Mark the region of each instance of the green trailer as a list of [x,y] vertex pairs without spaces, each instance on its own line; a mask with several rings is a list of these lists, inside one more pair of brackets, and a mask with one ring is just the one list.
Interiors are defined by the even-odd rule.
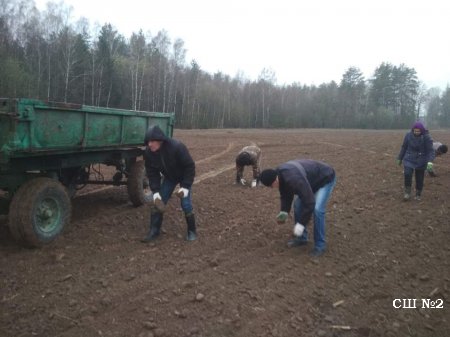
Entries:
[[[170,138],[173,132],[174,114],[169,113],[134,111],[45,101],[30,99],[8,99],[0,98],[0,214],[8,214],[8,224],[12,236],[24,245],[36,247],[53,241],[70,222],[71,208],[71,199],[80,188],[89,184],[127,185],[127,189],[130,200],[134,206],[140,206],[151,198],[142,157],[144,150],[143,141],[146,130],[151,126],[158,125]],[[92,178],[91,170],[104,165],[115,167],[115,174],[108,180]]]

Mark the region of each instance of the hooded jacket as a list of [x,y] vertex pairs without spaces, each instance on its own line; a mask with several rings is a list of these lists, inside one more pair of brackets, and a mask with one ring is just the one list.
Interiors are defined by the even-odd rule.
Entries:
[[315,194],[319,189],[333,181],[335,177],[335,172],[333,168],[327,164],[319,161],[304,159],[300,159],[284,163],[276,168],[279,181],[279,188],[281,204],[281,210],[289,214],[294,196],[297,195],[300,199],[302,204],[300,217],[300,221],[304,226],[309,222],[315,208]]
[[[179,183],[181,187],[189,189],[193,183],[195,175],[195,163],[185,145],[180,141],[166,137],[162,130],[157,126],[153,126],[147,130],[144,140],[146,147],[144,154],[145,165],[150,187],[153,193],[159,192],[161,185],[161,174],[169,180],[175,183]],[[153,153],[147,146],[150,140],[157,140],[162,142],[160,149]]]
[[[425,169],[428,162],[432,162],[435,157],[435,152],[433,149],[433,142],[428,130],[426,130],[422,123],[416,122],[408,133],[405,135],[401,149],[397,159],[402,160],[405,167],[416,169]],[[421,133],[419,136],[415,136],[413,131],[415,128],[420,129]]]

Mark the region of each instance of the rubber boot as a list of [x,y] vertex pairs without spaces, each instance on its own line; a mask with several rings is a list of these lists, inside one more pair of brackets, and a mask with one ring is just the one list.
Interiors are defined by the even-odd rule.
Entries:
[[423,191],[419,190],[416,190],[415,200],[420,201],[421,199],[421,192]]
[[410,200],[411,196],[411,186],[406,186],[404,189],[404,195],[403,200],[406,201]]
[[195,217],[193,213],[190,213],[185,216],[187,225],[187,233],[186,240],[189,241],[194,241],[197,239],[196,226],[195,221]]
[[150,228],[148,233],[145,237],[145,238],[141,240],[142,242],[146,243],[154,240],[160,235],[160,231],[163,219],[163,214],[159,211],[155,209],[152,209],[151,214],[150,224]]

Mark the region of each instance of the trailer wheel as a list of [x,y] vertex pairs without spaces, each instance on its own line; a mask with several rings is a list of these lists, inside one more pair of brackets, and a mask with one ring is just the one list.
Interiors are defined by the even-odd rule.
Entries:
[[12,199],[10,207],[9,222],[9,227],[13,237],[28,246],[34,247],[38,247],[51,242],[58,237],[66,226],[70,222],[71,210],[71,201],[64,186],[57,181],[49,178],[40,177],[31,180],[22,185]]
[[149,186],[149,182],[146,173],[145,165],[144,161],[136,161],[131,167],[127,182],[127,187],[129,198],[133,205],[137,207],[149,202],[152,200],[152,193]]

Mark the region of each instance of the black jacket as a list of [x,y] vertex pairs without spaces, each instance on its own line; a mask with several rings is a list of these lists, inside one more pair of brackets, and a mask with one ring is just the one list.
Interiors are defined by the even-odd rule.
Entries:
[[167,179],[175,183],[179,183],[182,188],[190,188],[193,183],[195,175],[195,163],[185,145],[180,141],[166,137],[159,127],[156,126],[149,129],[146,134],[144,139],[146,146],[149,140],[161,140],[162,142],[160,149],[154,153],[147,147],[144,154],[145,165],[150,187],[153,193],[159,192],[161,184],[161,174]]
[[[279,188],[281,203],[281,211],[290,212],[291,206],[295,194],[300,198],[302,205],[300,219],[301,224],[306,225],[310,220],[315,207],[315,194],[320,188],[333,181],[335,177],[335,172],[333,168],[327,164],[319,161],[303,159],[284,163],[277,167],[277,171],[279,182]],[[296,165],[300,165],[304,170],[302,170]]]

